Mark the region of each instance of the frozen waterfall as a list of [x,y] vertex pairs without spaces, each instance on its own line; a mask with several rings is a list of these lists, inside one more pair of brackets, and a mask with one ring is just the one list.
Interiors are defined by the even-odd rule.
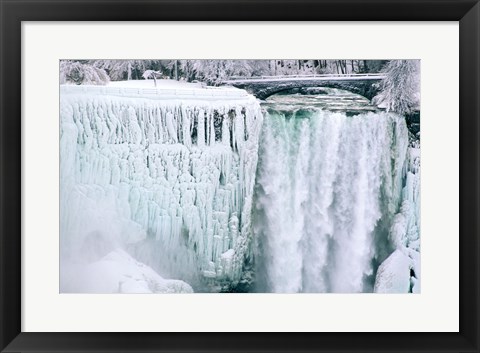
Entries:
[[211,283],[216,284],[222,281],[238,281],[251,247],[251,211],[258,152],[258,142],[262,121],[260,106],[254,98],[240,91],[241,95],[215,96],[161,99],[156,96],[121,96],[102,92],[94,94],[87,88],[63,87],[61,98],[61,185],[61,253],[62,291],[69,291],[71,278],[77,277],[73,271],[81,265],[104,261],[106,256],[130,263],[129,256],[154,269],[161,277],[181,279],[197,287]]
[[61,292],[176,293],[234,291],[249,291],[283,293],[314,292],[420,292],[420,142],[409,133],[403,116],[377,110],[363,97],[336,90],[322,90],[310,95],[284,94],[262,104],[243,90],[197,88],[191,92],[154,89],[123,89],[115,87],[61,87],[60,106],[60,228]]

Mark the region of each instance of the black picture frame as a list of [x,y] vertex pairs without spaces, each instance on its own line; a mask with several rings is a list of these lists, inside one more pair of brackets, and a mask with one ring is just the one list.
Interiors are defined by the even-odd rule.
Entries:
[[[196,0],[0,0],[1,22],[0,50],[1,54],[0,134],[1,138],[0,161],[1,174],[0,195],[1,252],[0,257],[0,348],[2,352],[251,352],[468,352],[479,352],[479,244],[478,240],[479,192],[479,107],[480,3],[476,0]],[[149,21],[153,20],[212,21],[426,21],[459,21],[460,31],[460,210],[460,295],[459,312],[460,332],[455,333],[166,333],[21,333],[21,235],[22,227],[21,100],[21,21]]]

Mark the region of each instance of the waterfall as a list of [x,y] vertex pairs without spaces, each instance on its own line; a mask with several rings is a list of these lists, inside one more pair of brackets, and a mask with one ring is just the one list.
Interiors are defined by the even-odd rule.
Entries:
[[60,250],[61,292],[91,292],[164,293],[202,291],[249,291],[283,293],[312,292],[420,292],[420,143],[410,136],[403,116],[376,110],[365,98],[336,90],[317,90],[315,95],[283,95],[263,104],[243,91],[200,89],[188,97],[157,95],[88,87],[62,87],[60,105]]
[[260,156],[257,176],[254,236],[256,240],[257,290],[271,292],[360,292],[373,290],[376,268],[395,247],[389,235],[391,226],[404,198],[409,196],[402,194],[405,181],[408,140],[408,133],[404,118],[392,113],[372,112],[351,116],[341,113],[312,108],[298,109],[288,112],[268,109],[265,116],[259,151]]

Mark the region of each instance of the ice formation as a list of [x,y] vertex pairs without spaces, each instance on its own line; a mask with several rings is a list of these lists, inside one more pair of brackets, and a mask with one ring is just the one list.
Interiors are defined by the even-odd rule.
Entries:
[[379,293],[420,292],[420,277],[421,275],[420,264],[420,152],[419,141],[415,140],[409,144],[407,155],[404,186],[402,192],[402,203],[399,211],[394,217],[392,225],[390,229],[389,236],[392,243],[396,249],[379,267],[376,278],[374,291]]
[[[420,292],[420,150],[418,141],[410,140],[404,117],[374,110],[365,99],[334,91],[334,96],[300,97],[301,105],[294,106],[290,97],[280,97],[275,105],[265,104],[263,114],[258,101],[241,90],[163,87],[158,89],[125,87],[66,87],[62,86],[60,116],[61,292],[130,293],[162,293],[229,290],[241,288],[266,292]],[[345,113],[354,105],[354,117]]]
[[250,249],[252,200],[258,154],[258,141],[262,120],[260,107],[254,97],[246,95],[210,96],[191,96],[189,100],[174,96],[166,100],[153,95],[132,97],[116,95],[83,87],[62,87],[60,116],[61,244],[61,261],[65,268],[77,264],[105,263],[109,256],[120,256],[117,249],[124,249],[137,260],[149,266],[163,277],[181,279],[197,287],[207,279],[216,283],[226,280],[238,281]]
[[[310,108],[284,112],[270,109],[265,117],[263,133],[261,140],[259,166],[257,180],[257,214],[254,228],[257,245],[257,274],[260,291],[279,292],[361,292],[373,290],[376,263],[381,261],[393,251],[391,244],[418,244],[418,181],[410,171],[405,180],[405,167],[407,160],[408,134],[404,118],[396,114],[380,112],[365,113],[350,117],[345,114]],[[380,292],[385,286],[379,285],[375,287]],[[410,268],[405,274],[410,279]],[[387,260],[382,268],[389,267]],[[392,230],[389,238],[389,228],[393,224]],[[401,212],[396,215],[401,205]]]

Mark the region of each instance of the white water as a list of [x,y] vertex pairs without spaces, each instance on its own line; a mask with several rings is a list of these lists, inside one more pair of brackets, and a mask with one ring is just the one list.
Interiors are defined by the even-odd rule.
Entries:
[[393,219],[401,204],[408,142],[408,134],[404,118],[395,114],[375,112],[348,117],[343,113],[335,113],[314,108],[292,110],[286,113],[270,109],[265,118],[261,140],[259,167],[257,174],[257,213],[254,231],[257,242],[257,266],[258,290],[273,292],[355,292],[372,291],[377,262],[382,261],[392,250],[389,229]]
[[251,210],[257,160],[258,140],[262,119],[259,105],[252,96],[233,99],[168,100],[120,97],[63,90],[61,98],[61,254],[63,277],[73,277],[72,268],[104,259],[106,255],[117,249],[127,250],[134,259],[150,266],[163,277],[181,279],[198,286],[206,283],[205,279],[237,281],[241,275],[243,263],[249,252]]

